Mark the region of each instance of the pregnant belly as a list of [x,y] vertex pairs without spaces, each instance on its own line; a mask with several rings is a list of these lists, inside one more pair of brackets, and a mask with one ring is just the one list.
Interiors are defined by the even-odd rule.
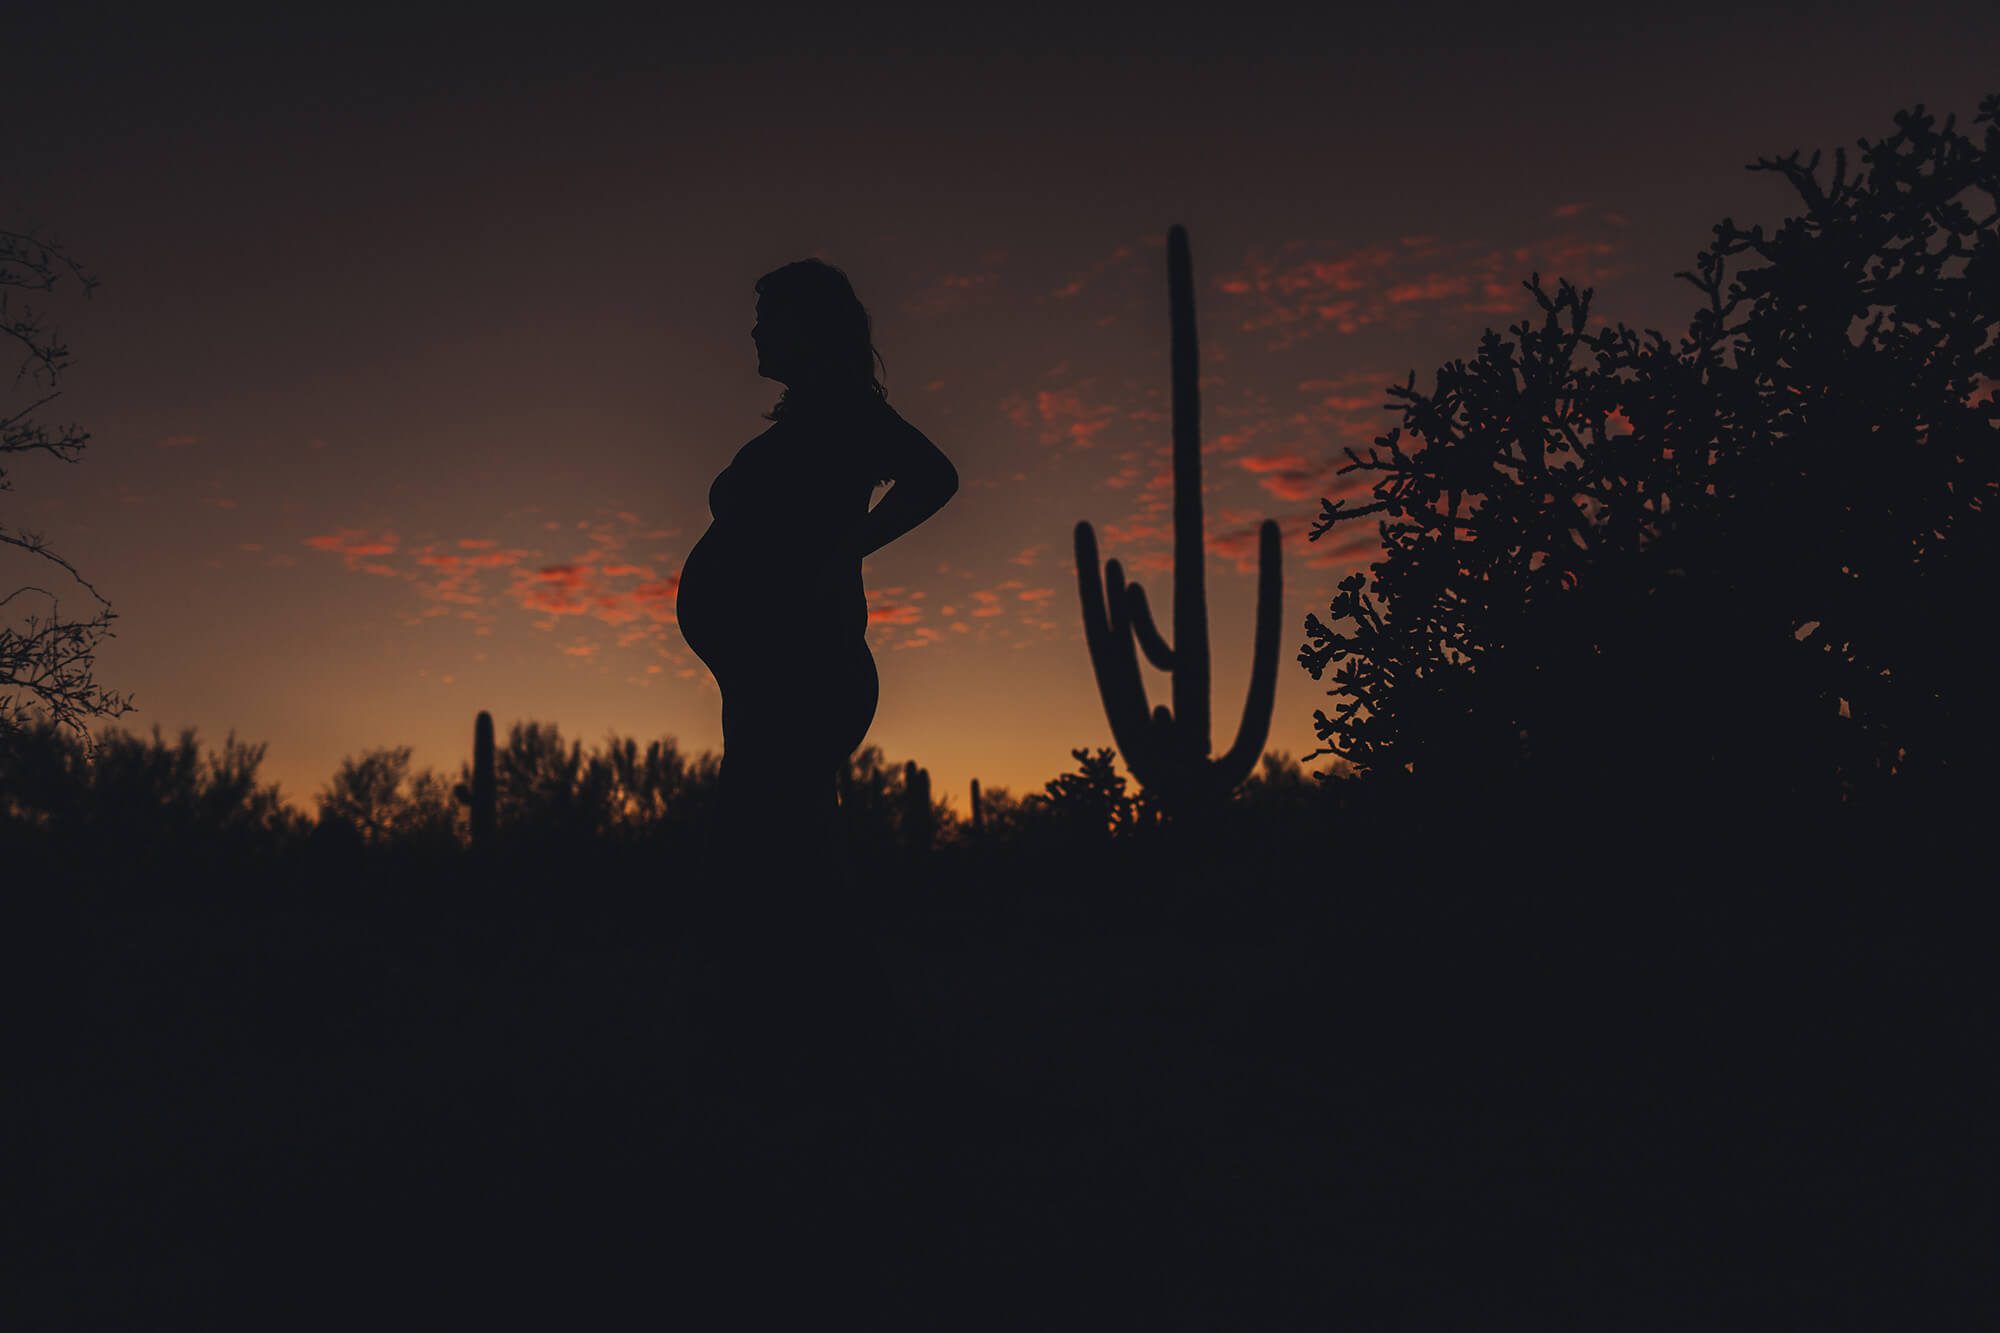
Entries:
[[676,615],[681,633],[694,652],[718,672],[722,663],[735,655],[754,633],[753,616],[758,591],[748,586],[742,561],[732,558],[726,540],[719,539],[713,526],[691,551],[684,563],[677,593]]
[[768,548],[747,549],[717,525],[712,525],[684,562],[677,597],[677,621],[687,643],[717,675],[762,656],[783,658],[787,644],[823,644],[860,638],[865,632],[867,614],[858,561],[835,568],[803,554],[776,565]]

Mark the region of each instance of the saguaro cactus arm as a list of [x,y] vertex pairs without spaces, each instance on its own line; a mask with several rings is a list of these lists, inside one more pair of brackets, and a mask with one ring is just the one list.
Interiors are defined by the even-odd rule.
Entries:
[[1282,599],[1280,532],[1276,522],[1266,519],[1259,528],[1259,580],[1250,683],[1237,736],[1230,750],[1214,764],[1212,780],[1219,794],[1227,794],[1251,774],[1261,756],[1268,734],[1275,696]]
[[1157,629],[1143,588],[1134,582],[1126,585],[1126,612],[1139,645],[1148,660],[1159,670],[1170,672],[1174,670],[1175,656],[1171,647]]
[[1093,529],[1086,520],[1075,528],[1076,559],[1086,642],[1115,742],[1135,777],[1142,783],[1158,779],[1151,715],[1126,613],[1123,573],[1116,560],[1100,567]]

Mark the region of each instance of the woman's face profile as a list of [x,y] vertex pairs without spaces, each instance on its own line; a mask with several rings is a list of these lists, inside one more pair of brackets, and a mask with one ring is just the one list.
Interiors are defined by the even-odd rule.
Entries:
[[801,329],[783,305],[773,306],[761,297],[758,302],[752,336],[758,355],[758,372],[760,376],[789,384],[793,379],[801,362]]

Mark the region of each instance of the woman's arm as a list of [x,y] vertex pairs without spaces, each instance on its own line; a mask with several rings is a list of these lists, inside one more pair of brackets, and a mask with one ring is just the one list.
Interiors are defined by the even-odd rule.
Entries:
[[888,412],[888,438],[883,441],[883,473],[893,479],[889,491],[864,517],[858,531],[859,554],[864,558],[923,523],[947,503],[960,484],[952,462],[923,434],[892,411]]

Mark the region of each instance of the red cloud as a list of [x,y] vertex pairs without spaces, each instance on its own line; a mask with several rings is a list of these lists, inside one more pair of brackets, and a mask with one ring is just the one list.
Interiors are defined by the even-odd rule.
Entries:
[[991,269],[966,273],[949,273],[939,276],[902,304],[904,311],[913,316],[939,316],[955,312],[963,308],[978,294],[993,290],[999,283],[999,274]]
[[1120,243],[1107,256],[1095,262],[1083,272],[1074,275],[1061,286],[1048,294],[1055,299],[1065,300],[1076,296],[1092,281],[1101,276],[1108,270],[1123,263],[1133,257],[1135,251],[1132,245]]
[[1316,498],[1325,490],[1325,469],[1298,452],[1270,455],[1246,455],[1236,460],[1241,468],[1258,476],[1260,486],[1275,497],[1293,502]]
[[[1395,244],[1375,244],[1327,256],[1307,255],[1304,243],[1290,242],[1268,257],[1253,251],[1238,272],[1224,276],[1216,285],[1221,292],[1251,304],[1237,316],[1238,331],[1267,333],[1271,349],[1282,349],[1327,329],[1348,335],[1387,321],[1403,327],[1420,308],[1435,307],[1462,313],[1515,313],[1526,299],[1516,284],[1534,270],[1587,285],[1617,272],[1608,262],[1620,246],[1602,234],[1565,233],[1531,244],[1481,252],[1469,246],[1445,246],[1431,237],[1404,237]],[[1617,224],[1609,216],[1582,223],[1582,207],[1564,207],[1557,216],[1599,231]]]
[[386,532],[371,538],[365,529],[342,529],[333,534],[308,537],[303,543],[313,548],[353,556],[386,555],[396,553],[399,539],[392,533]]
[[1386,300],[1392,304],[1402,304],[1423,300],[1438,300],[1466,294],[1471,281],[1464,275],[1429,274],[1419,281],[1391,286],[1386,293]]
[[1254,473],[1265,473],[1284,470],[1296,470],[1305,468],[1308,464],[1302,456],[1295,454],[1265,456],[1248,455],[1236,460],[1239,467]]
[[427,581],[421,573],[416,576],[419,589],[437,602],[483,607],[486,600],[477,575],[478,570],[516,565],[537,553],[523,548],[498,549],[498,543],[489,539],[463,539],[455,543],[459,551],[441,551],[430,545],[415,549],[415,563],[424,570],[436,573],[435,581]]
[[581,594],[586,582],[586,577],[579,565],[570,564],[544,567],[537,570],[517,572],[513,591],[516,601],[524,607],[554,615],[582,614],[589,609],[588,602]]
[[[411,577],[419,591],[436,604],[421,615],[446,614],[446,606],[463,606],[457,617],[477,623],[480,635],[491,631],[493,616],[485,612],[497,601],[480,582],[481,571],[506,567],[513,575],[497,598],[548,617],[542,628],[553,626],[555,616],[587,616],[615,626],[633,626],[620,633],[619,644],[657,639],[662,625],[674,623],[674,601],[680,590],[680,573],[660,578],[650,564],[605,560],[619,540],[604,540],[604,532],[590,532],[590,546],[569,560],[527,567],[541,552],[479,536],[403,550],[395,532],[371,532],[366,528],[342,528],[305,539],[309,547],[340,555],[352,571]],[[408,575],[378,557],[400,553],[413,557]],[[639,516],[619,512],[620,520],[635,525]]]
[[1108,523],[1104,525],[1103,534],[1105,542],[1119,544],[1166,540],[1171,534],[1171,529],[1167,525],[1137,520],[1127,524]]
[[1124,413],[1116,402],[1089,401],[1084,396],[1082,390],[1089,388],[1093,381],[1086,379],[1072,385],[1037,390],[1032,399],[1014,395],[1001,405],[1011,421],[1022,428],[1037,429],[1042,444],[1054,444],[1067,439],[1077,448],[1090,448],[1099,433]]
[[391,567],[368,558],[392,555],[397,552],[399,539],[394,533],[386,532],[372,535],[365,529],[341,529],[331,534],[316,535],[304,539],[304,544],[314,549],[340,554],[348,569],[377,574],[394,575],[397,571]]
[[652,572],[640,566],[597,566],[585,557],[572,562],[516,572],[510,592],[517,605],[552,616],[588,615],[608,625],[621,625],[643,619],[657,625],[673,622],[679,575],[662,580],[653,578],[630,587],[612,586],[610,580]]

